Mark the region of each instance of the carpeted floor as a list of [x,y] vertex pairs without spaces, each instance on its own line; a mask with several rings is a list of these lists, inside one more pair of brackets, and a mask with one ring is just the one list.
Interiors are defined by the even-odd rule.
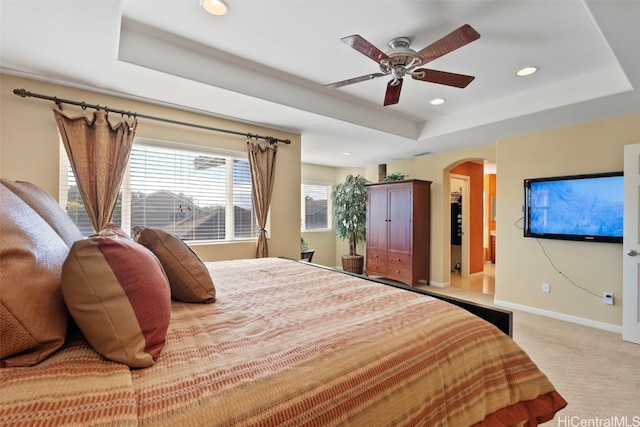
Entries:
[[[554,420],[544,424],[545,427],[602,426],[640,426],[640,345],[624,342],[619,334],[519,311],[513,311],[513,338],[529,355],[554,384],[557,390],[568,402],[568,406],[557,414]],[[430,291],[445,293],[459,298],[478,302],[487,305],[493,305],[493,296],[454,287],[440,288],[425,286]]]

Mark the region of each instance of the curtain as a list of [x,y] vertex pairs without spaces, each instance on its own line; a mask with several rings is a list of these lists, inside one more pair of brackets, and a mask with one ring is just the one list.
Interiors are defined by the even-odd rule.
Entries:
[[53,109],[55,118],[86,209],[95,231],[99,232],[110,222],[115,206],[123,176],[125,171],[137,125],[135,117],[131,124],[123,121],[114,126],[109,123],[107,113],[103,111],[96,111],[92,121],[85,116],[72,118],[68,117],[59,110]]
[[277,150],[277,145],[273,144],[268,144],[262,145],[256,142],[247,141],[247,147],[252,183],[252,195],[253,203],[259,228],[256,252],[256,258],[261,258],[268,257],[268,248],[265,228],[273,190],[275,177],[275,165]]

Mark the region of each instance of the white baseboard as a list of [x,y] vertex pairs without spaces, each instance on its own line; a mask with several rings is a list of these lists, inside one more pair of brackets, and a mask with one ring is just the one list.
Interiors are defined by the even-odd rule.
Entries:
[[450,287],[450,283],[448,282],[441,282],[429,281],[429,285],[432,286],[440,288]]
[[497,306],[509,309],[521,311],[543,316],[591,327],[616,333],[622,334],[622,326],[610,324],[565,314],[542,309],[494,299],[494,304]]

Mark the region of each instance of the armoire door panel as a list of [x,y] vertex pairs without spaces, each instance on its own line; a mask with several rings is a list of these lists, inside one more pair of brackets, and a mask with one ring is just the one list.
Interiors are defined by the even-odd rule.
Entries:
[[409,254],[411,251],[411,241],[412,231],[410,222],[411,216],[411,187],[401,186],[403,187],[390,187],[388,192],[389,196],[389,236],[388,251],[399,252]]
[[[367,209],[367,236],[366,243],[367,251],[377,249],[381,249],[386,253],[388,234],[388,214],[385,209]],[[386,206],[387,202],[387,195],[386,191],[369,191],[368,198],[368,206]]]

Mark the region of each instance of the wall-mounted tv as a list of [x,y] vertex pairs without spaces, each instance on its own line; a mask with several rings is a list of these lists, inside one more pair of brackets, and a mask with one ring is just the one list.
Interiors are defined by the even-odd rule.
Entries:
[[525,197],[524,236],[529,237],[581,241],[622,243],[623,233],[623,219],[624,193],[622,172],[605,173],[526,179],[524,183]]

